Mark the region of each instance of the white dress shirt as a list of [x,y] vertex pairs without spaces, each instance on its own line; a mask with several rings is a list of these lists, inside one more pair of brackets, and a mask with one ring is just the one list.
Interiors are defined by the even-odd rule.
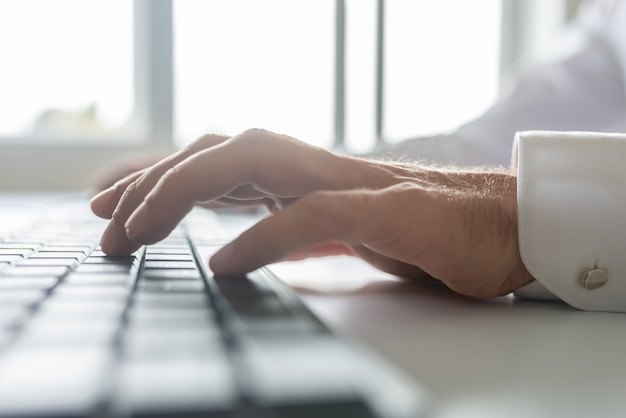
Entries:
[[408,140],[379,151],[378,155],[405,157],[461,166],[494,165],[509,166],[516,132],[519,145],[518,186],[519,237],[522,259],[536,281],[518,290],[517,295],[552,299],[555,295],[574,307],[587,310],[626,312],[626,135],[598,133],[603,132],[626,132],[626,0],[600,0],[584,6],[564,37],[559,54],[551,61],[534,66],[519,74],[511,90],[481,116],[446,135]]

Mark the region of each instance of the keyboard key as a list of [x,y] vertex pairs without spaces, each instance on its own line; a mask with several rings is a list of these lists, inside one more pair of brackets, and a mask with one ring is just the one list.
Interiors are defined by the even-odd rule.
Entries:
[[108,264],[80,264],[74,271],[79,273],[96,274],[104,274],[127,273],[131,271],[132,265]]
[[171,235],[163,240],[157,243],[150,246],[150,248],[161,248],[161,249],[165,248],[169,249],[170,248],[178,249],[183,248],[189,249],[188,240],[181,235],[177,237]]
[[[246,344],[242,347],[242,359],[249,373],[246,377],[255,403],[259,405],[279,408],[295,405],[360,405],[364,406],[358,394],[358,378],[351,378],[351,369],[358,370],[357,361],[352,358],[353,353],[344,345],[331,338],[280,339],[270,340],[260,343]],[[365,413],[364,417],[372,416]],[[334,413],[331,417],[339,416]]]
[[23,258],[23,257],[19,255],[0,255],[0,263],[3,264],[10,264],[18,262],[24,259]]
[[270,295],[252,299],[247,298],[238,300],[233,298],[229,299],[230,305],[237,315],[244,318],[251,317],[255,318],[266,317],[289,317],[293,316],[278,297]]
[[14,334],[11,330],[5,329],[3,329],[0,325],[0,350],[4,349],[13,339]]
[[5,269],[1,272],[3,276],[19,277],[34,276],[50,276],[59,277],[64,275],[68,271],[68,267],[64,266],[13,266]]
[[271,295],[275,293],[268,283],[256,272],[254,272],[244,276],[231,276],[227,277],[221,276],[215,276],[213,279],[218,286],[220,290],[227,298],[240,299],[253,299],[261,297],[264,295]]
[[118,384],[116,384],[116,395],[114,401],[114,410],[122,416],[185,416],[189,415],[200,416],[231,416],[229,411],[235,407],[238,400],[236,385],[225,355],[215,353],[211,359],[192,359],[180,358],[171,360],[135,361],[126,362],[122,365]]
[[109,346],[112,342],[119,323],[118,318],[92,317],[81,317],[65,318],[47,317],[42,313],[38,313],[25,325],[22,332],[15,342],[23,347],[64,346],[76,347],[81,346]]
[[138,292],[169,293],[176,293],[180,292],[185,293],[190,293],[205,292],[206,288],[204,282],[200,280],[140,280],[138,284]]
[[57,246],[49,245],[42,248],[39,252],[49,253],[53,253],[55,252],[59,253],[74,252],[79,252],[84,254],[88,254],[91,250],[92,246],[90,245],[63,246]]
[[46,291],[31,289],[27,290],[17,289],[13,290],[0,292],[0,306],[4,307],[11,306],[15,306],[30,307],[36,305],[46,296]]
[[13,238],[9,238],[4,240],[0,245],[0,247],[5,249],[9,248],[32,249],[36,249],[46,244],[46,240],[35,240],[33,241]]
[[84,252],[73,252],[69,251],[63,252],[39,251],[30,255],[29,255],[28,259],[72,259],[81,262],[85,257]]
[[149,307],[149,308],[162,309],[167,308],[192,309],[196,309],[208,307],[210,303],[207,293],[155,293],[141,292],[135,294],[133,297],[133,306],[138,309]]
[[167,261],[149,260],[145,260],[145,270],[158,269],[191,269],[195,270],[197,267],[195,261]]
[[[27,256],[33,252],[33,250],[27,249],[4,249],[0,248],[0,257],[1,256],[18,256],[23,258]],[[2,243],[0,246],[1,247]]]
[[[68,248],[83,248],[87,251],[97,244],[97,238],[90,239],[88,236],[86,239],[79,239],[71,237],[66,239],[54,240],[47,243],[47,245],[51,247]],[[88,234],[93,238],[94,234]]]
[[96,257],[106,257],[107,255],[102,250],[98,249],[95,249],[88,255]]
[[0,360],[0,416],[83,416],[96,415],[91,412],[103,398],[103,379],[109,363],[109,350],[90,347],[55,349],[34,349],[14,350],[12,346]]
[[85,264],[107,264],[116,265],[129,266],[134,264],[136,260],[134,256],[94,256],[92,255],[88,257],[82,262]]
[[298,335],[306,335],[324,332],[324,328],[301,308],[291,302],[289,298],[279,296],[270,286],[264,277],[257,271],[246,276],[232,277],[214,277],[213,279],[218,286],[221,294],[227,302],[228,310],[224,312],[234,330],[249,335],[272,338],[277,336],[293,334]]
[[240,316],[291,316],[290,312],[285,306],[279,297],[267,286],[261,285],[248,277],[243,276],[237,277],[215,277],[213,279],[218,286],[221,293],[225,298],[233,310]]
[[64,298],[57,298],[53,295],[42,303],[38,311],[38,313],[47,318],[63,320],[70,318],[83,318],[87,320],[90,318],[113,319],[119,319],[123,313],[127,303],[125,300],[86,300],[88,301]]
[[148,326],[144,323],[135,322],[129,324],[123,335],[123,352],[126,359],[136,360],[141,359],[195,358],[210,357],[222,349],[221,331],[216,325],[206,322],[185,324],[181,322],[179,326],[172,326],[162,324],[158,326],[153,324]]
[[89,300],[126,300],[130,294],[131,290],[130,288],[115,287],[107,286],[73,286],[61,285],[54,289],[53,294],[54,297],[60,299]]
[[295,404],[275,405],[266,407],[267,411],[282,418],[314,418],[318,417],[331,418],[380,418],[380,415],[373,413],[369,406],[361,399],[355,397],[342,400],[327,399],[323,399],[316,403],[315,400],[311,403],[305,402],[298,402]]
[[169,308],[167,309],[130,309],[128,315],[129,323],[131,327],[160,327],[179,326],[182,324],[192,324],[197,327],[216,326],[215,321],[215,316],[212,310],[206,309]]
[[73,258],[32,258],[30,257],[20,261],[15,265],[20,266],[41,266],[45,267],[54,266],[64,266],[68,268],[71,268],[78,265],[78,261]]
[[29,309],[22,306],[0,306],[0,334],[8,328],[12,328],[17,326],[21,324],[24,320],[30,316],[31,312]]
[[64,280],[63,282],[65,286],[110,286],[127,287],[132,285],[135,279],[130,275],[126,273],[96,274],[70,273]]
[[201,279],[200,271],[189,269],[182,270],[168,269],[160,270],[156,269],[145,269],[141,277],[146,280],[197,280]]
[[0,250],[4,250],[33,251],[42,246],[43,245],[39,243],[35,244],[11,243],[7,242],[1,242],[0,245]]
[[150,246],[146,251],[146,258],[157,255],[183,255],[188,256],[190,251],[188,247],[165,248],[161,248]]
[[55,277],[48,277],[42,276],[40,277],[22,277],[16,278],[4,277],[0,277],[0,291],[21,289],[23,290],[36,289],[45,291],[50,289],[58,283],[59,279]]
[[180,254],[167,254],[153,253],[149,251],[146,256],[146,261],[189,261],[193,262],[194,260],[192,256],[187,251]]
[[255,340],[261,340],[278,338],[286,336],[295,337],[303,337],[311,335],[319,335],[327,332],[321,325],[309,319],[299,317],[287,318],[280,317],[272,318],[247,316],[249,317],[236,316],[230,319],[232,328],[236,333],[247,337],[251,337]]

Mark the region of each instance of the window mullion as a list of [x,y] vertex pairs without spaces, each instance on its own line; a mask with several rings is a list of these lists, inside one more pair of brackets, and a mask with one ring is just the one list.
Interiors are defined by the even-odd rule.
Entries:
[[134,28],[135,32],[134,45],[135,69],[134,73],[135,87],[135,110],[138,123],[145,129],[148,142],[151,147],[162,148],[173,148],[173,17],[171,0],[134,0]]
[[345,144],[345,81],[346,33],[346,11],[345,0],[336,0],[335,40],[335,69],[334,120],[334,147],[341,149]]
[[383,115],[384,97],[384,21],[385,17],[384,13],[385,7],[384,0],[377,0],[376,21],[376,70],[375,115],[375,138],[378,145],[384,142],[383,133],[384,125]]

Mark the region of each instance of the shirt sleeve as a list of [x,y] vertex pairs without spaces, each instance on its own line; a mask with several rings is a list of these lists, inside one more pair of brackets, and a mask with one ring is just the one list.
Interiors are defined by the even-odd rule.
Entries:
[[518,220],[520,253],[525,266],[537,281],[518,290],[516,295],[549,298],[553,295],[580,310],[626,312],[626,169],[626,135],[582,132],[522,132],[517,135],[518,150]]
[[571,131],[626,131],[626,100],[624,90],[623,58],[626,54],[626,45],[619,44],[626,36],[626,2],[597,1],[584,8],[561,39],[549,61],[537,63],[519,71],[502,97],[486,112],[474,120],[461,126],[453,132],[442,135],[410,139],[397,144],[386,145],[372,155],[394,159],[401,158],[439,164],[454,164],[464,166],[508,166],[515,132],[532,130]]

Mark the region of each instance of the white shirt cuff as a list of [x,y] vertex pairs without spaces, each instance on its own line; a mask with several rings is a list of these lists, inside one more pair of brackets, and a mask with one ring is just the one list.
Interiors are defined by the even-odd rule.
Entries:
[[519,290],[518,294],[547,298],[552,294],[574,307],[584,310],[626,312],[626,135],[597,133],[522,132],[517,134],[518,154],[518,213],[520,254],[527,269],[545,289],[535,284]]

